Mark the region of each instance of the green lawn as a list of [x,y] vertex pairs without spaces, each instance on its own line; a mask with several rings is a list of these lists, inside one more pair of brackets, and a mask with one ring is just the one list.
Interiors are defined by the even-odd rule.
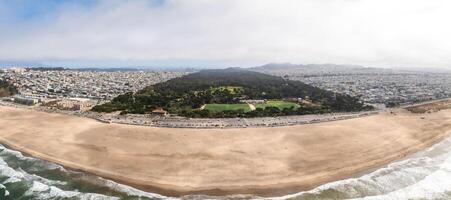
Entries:
[[255,106],[256,108],[260,108],[265,109],[267,107],[276,107],[280,109],[281,110],[286,109],[284,108],[289,108],[294,107],[296,109],[300,107],[300,105],[296,104],[297,103],[282,101],[273,100],[271,101],[267,101],[266,103],[260,104],[256,104]]
[[231,94],[235,94],[240,92],[244,89],[242,87],[236,86],[220,86],[222,87],[217,87],[211,88],[211,91],[214,92],[220,90],[218,91],[228,90]]
[[249,112],[250,110],[250,108],[248,104],[206,104],[204,108],[204,109],[209,110],[214,112],[218,112],[228,110],[237,110],[242,109],[246,112]]

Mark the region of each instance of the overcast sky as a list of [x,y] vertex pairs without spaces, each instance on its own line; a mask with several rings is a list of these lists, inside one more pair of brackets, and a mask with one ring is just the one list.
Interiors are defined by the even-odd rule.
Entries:
[[377,67],[444,67],[451,68],[451,1],[445,0],[132,0],[128,1],[116,0],[95,1],[83,0],[39,0],[0,0],[0,61],[34,61],[72,65],[94,65],[129,66],[138,65],[161,66],[254,66],[270,62],[354,64]]

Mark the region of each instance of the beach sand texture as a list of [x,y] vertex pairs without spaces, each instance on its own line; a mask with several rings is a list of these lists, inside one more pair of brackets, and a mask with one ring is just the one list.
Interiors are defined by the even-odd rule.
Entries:
[[383,165],[429,146],[449,136],[451,132],[451,110],[422,114],[412,114],[404,110],[347,120],[285,127],[233,129],[190,129],[160,128],[115,124],[106,124],[90,119],[58,114],[52,114],[11,107],[0,107],[0,141],[10,147],[39,158],[58,163],[70,168],[92,173],[149,191],[171,196],[194,194],[222,195],[231,194],[252,194],[264,196],[283,195],[309,189],[324,183],[349,177]]

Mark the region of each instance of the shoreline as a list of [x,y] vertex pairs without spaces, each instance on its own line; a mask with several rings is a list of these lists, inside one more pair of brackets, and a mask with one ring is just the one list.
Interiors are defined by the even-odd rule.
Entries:
[[[309,184],[290,183],[266,185],[263,187],[257,185],[253,186],[247,186],[248,188],[243,188],[240,186],[220,189],[218,188],[184,191],[183,187],[178,188],[171,185],[158,185],[157,183],[153,183],[150,185],[145,185],[132,180],[128,180],[128,178],[110,174],[92,169],[78,166],[74,163],[54,159],[50,157],[44,156],[38,152],[33,152],[21,147],[13,146],[6,141],[0,139],[0,143],[7,148],[13,150],[18,151],[27,156],[58,164],[69,170],[97,176],[125,185],[141,190],[169,197],[179,197],[191,195],[221,196],[234,195],[250,195],[256,197],[260,197],[267,198],[290,195],[301,192],[310,190],[327,183],[357,177],[377,170],[394,162],[402,160],[419,151],[426,149],[439,142],[447,138],[446,136],[411,152],[401,155],[394,156],[388,161],[379,164],[372,164],[369,169],[362,167],[366,170],[350,175],[344,175],[333,177],[326,177],[330,180],[313,185]],[[320,179],[324,177],[317,177]]]
[[[215,154],[221,158],[216,161],[214,157],[210,157],[205,155],[198,155],[194,158],[186,160],[184,162],[191,165],[197,162],[203,162],[212,167],[219,164],[215,170],[204,169],[208,172],[205,178],[201,176],[195,180],[189,180],[191,176],[198,177],[201,172],[197,166],[190,166],[195,169],[189,170],[190,173],[181,174],[181,180],[177,180],[177,175],[182,169],[176,168],[181,166],[177,165],[178,161],[176,160],[184,160],[187,155],[180,155],[179,151],[173,149],[165,150],[158,150],[167,153],[170,152],[174,154],[163,155],[163,156],[162,160],[170,164],[165,164],[159,163],[157,166],[169,168],[161,173],[162,178],[148,177],[144,180],[137,178],[141,176],[125,176],[122,174],[128,174],[122,170],[127,170],[127,167],[120,167],[117,169],[106,166],[98,166],[100,161],[93,160],[89,160],[89,162],[75,163],[67,160],[72,160],[64,156],[73,157],[83,161],[87,157],[96,157],[102,154],[96,151],[103,145],[96,144],[96,141],[86,142],[90,144],[90,145],[78,144],[75,149],[82,152],[81,155],[73,155],[73,149],[68,151],[60,150],[65,152],[54,156],[54,151],[58,151],[53,146],[51,150],[48,150],[36,147],[43,142],[31,140],[23,141],[13,136],[22,135],[25,133],[16,131],[12,134],[4,133],[4,127],[0,129],[2,133],[0,133],[1,142],[10,147],[38,158],[46,160],[60,164],[70,169],[73,169],[95,174],[115,181],[141,189],[169,196],[181,196],[189,194],[223,195],[236,194],[250,194],[262,196],[275,196],[284,195],[311,189],[319,185],[329,182],[351,177],[371,169],[377,168],[394,161],[403,158],[407,155],[428,147],[442,140],[450,135],[449,131],[451,126],[448,127],[448,119],[443,125],[441,132],[431,131],[436,134],[428,137],[423,135],[416,141],[409,138],[411,135],[407,134],[407,140],[403,141],[396,141],[400,138],[385,134],[384,137],[392,137],[395,141],[383,138],[382,142],[394,149],[392,142],[399,143],[394,145],[403,145],[403,148],[396,148],[388,153],[380,149],[385,154],[379,155],[373,155],[370,150],[369,155],[361,154],[361,156],[372,156],[373,159],[368,159],[360,158],[350,163],[343,167],[334,167],[335,164],[338,164],[336,160],[329,161],[328,159],[320,160],[320,162],[316,161],[318,157],[328,157],[332,155],[336,157],[335,153],[331,153],[320,151],[320,154],[313,150],[304,150],[304,153],[313,154],[310,156],[302,156],[302,161],[312,164],[312,166],[299,166],[303,169],[312,171],[313,175],[298,173],[299,169],[294,170],[286,169],[286,160],[279,161],[271,164],[281,165],[278,167],[270,167],[271,163],[265,165],[265,161],[270,163],[273,159],[277,160],[277,155],[284,149],[277,149],[277,151],[271,151],[265,153],[271,153],[269,160],[259,160],[258,158],[254,161],[244,166],[251,167],[260,167],[257,165],[264,165],[265,169],[261,172],[264,177],[261,181],[257,174],[246,175],[246,173],[251,173],[252,170],[243,169],[242,166],[226,170],[226,173],[220,170],[229,166],[224,164],[224,158],[227,164],[234,165],[239,165],[239,163],[231,162],[221,154],[230,154],[232,160],[239,160],[248,161],[251,157],[256,156],[255,150],[265,150],[261,147],[266,147],[266,145],[254,147],[245,147],[238,145],[239,149],[244,149],[243,153],[253,153],[253,155],[242,158],[243,156],[228,152],[220,151]],[[0,112],[5,112],[5,109],[9,115],[13,115],[13,118],[5,118],[0,115],[0,125],[4,125],[1,123],[14,123],[14,116],[19,118],[17,114],[28,114],[36,117],[32,119],[42,118],[63,118],[68,121],[76,123],[84,123],[89,125],[89,127],[84,127],[85,131],[90,134],[98,134],[100,131],[92,131],[92,129],[100,128],[101,129],[100,133],[108,134],[104,129],[108,129],[116,127],[126,131],[124,132],[144,132],[137,135],[144,137],[142,134],[155,134],[164,138],[164,131],[171,132],[170,134],[175,136],[170,138],[169,143],[173,144],[180,137],[183,135],[190,134],[194,137],[201,135],[200,140],[217,140],[216,136],[224,138],[224,134],[236,137],[232,141],[240,143],[242,138],[235,135],[242,134],[250,134],[253,136],[249,138],[243,136],[246,140],[246,144],[251,144],[256,141],[253,139],[266,140],[271,140],[271,135],[264,136],[260,133],[260,130],[266,133],[276,132],[274,136],[293,137],[297,137],[297,133],[299,130],[306,131],[311,128],[316,129],[322,129],[326,128],[330,130],[341,124],[348,129],[350,124],[357,124],[369,119],[368,118],[385,121],[384,117],[393,118],[397,118],[386,113],[360,118],[341,121],[328,122],[306,125],[298,125],[286,127],[263,128],[256,130],[254,128],[214,130],[209,129],[197,130],[202,133],[195,133],[195,130],[189,129],[164,128],[146,127],[138,127],[127,125],[127,127],[122,127],[126,125],[107,125],[109,124],[98,125],[97,123],[87,119],[78,120],[73,116],[68,116],[57,114],[42,113],[35,111],[26,111],[19,109],[0,107]],[[137,156],[133,154],[129,157],[123,157],[115,158],[115,161],[127,161],[139,163],[144,162],[147,166],[153,162],[142,161],[141,159],[147,159],[152,160],[161,158],[162,155],[151,155],[156,150],[149,149],[150,154],[148,155],[145,154]],[[73,142],[75,136],[80,136],[79,133],[69,133],[70,137],[60,141],[58,141],[58,133],[46,134],[39,131],[33,133],[44,135],[45,139],[51,139],[56,140],[53,145],[58,147],[57,149],[66,147],[65,142],[69,141]],[[444,116],[451,119],[451,111],[444,111],[436,114],[428,114],[428,118],[435,122]],[[288,158],[303,148],[304,147],[289,142],[290,138],[287,140],[282,140],[276,143],[279,145],[296,145],[296,151],[288,153]],[[324,133],[319,139],[313,136],[309,134],[302,134],[301,140],[308,139],[312,140],[324,145],[330,144],[322,141],[320,139],[324,139]],[[246,178],[243,180],[238,177],[233,178],[229,180],[213,180],[230,173],[235,174],[244,174]],[[398,114],[403,116],[402,120],[413,120],[409,118],[418,118],[419,115],[407,114],[400,110]],[[343,149],[344,152],[338,152],[338,154],[343,153],[348,156],[354,154],[354,148],[349,149]],[[131,153],[125,148],[120,148],[114,145],[112,150],[117,150],[115,154],[124,151],[129,154]],[[273,171],[288,171],[285,173],[277,174],[276,172],[272,173],[265,173],[266,170]],[[173,179],[172,184],[168,184],[171,180],[164,180],[167,174],[173,174],[176,178],[170,175],[168,179]],[[188,138],[185,143],[190,145],[197,144]],[[328,167],[317,170],[311,168],[319,167],[321,165],[325,165]],[[97,139],[108,139],[106,135],[100,135]],[[144,170],[143,172],[162,171],[157,169]],[[196,150],[195,153],[199,154],[206,153],[201,150]],[[132,142],[136,141],[136,137],[132,140],[127,142],[127,144],[133,144]],[[353,145],[348,143],[345,141],[340,141],[346,144],[346,146]],[[108,158],[114,158],[115,155],[107,155]],[[364,139],[371,139],[371,136],[365,136]],[[215,145],[207,145],[208,147],[215,148]],[[145,143],[151,144],[153,141],[146,141]],[[27,129],[23,126],[18,126],[22,129]],[[359,138],[359,136],[352,133],[355,137]],[[129,138],[119,137],[120,138],[125,140]],[[235,150],[235,148],[231,148],[227,150]],[[273,177],[273,173],[277,175],[277,177]],[[340,149],[345,146],[339,145]],[[295,164],[304,165],[301,163],[293,163]],[[128,169],[129,171],[133,171],[135,169]],[[29,133],[24,135],[29,137]],[[347,139],[342,139],[338,138],[338,140],[345,140]],[[337,148],[332,145],[332,149]],[[228,146],[222,146],[222,148],[226,148]],[[108,163],[111,165],[116,165],[113,163]],[[356,139],[351,137],[349,140]],[[33,128],[29,129],[33,132]],[[76,142],[79,138],[75,138]],[[74,128],[73,125],[69,128]],[[357,147],[362,149],[362,146]],[[192,150],[188,148],[187,151]],[[121,130],[117,133],[120,134]],[[89,146],[93,143],[93,146]]]

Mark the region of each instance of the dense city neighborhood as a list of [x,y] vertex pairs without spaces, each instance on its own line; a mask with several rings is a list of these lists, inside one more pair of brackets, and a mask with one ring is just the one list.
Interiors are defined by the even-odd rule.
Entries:
[[167,71],[163,72],[141,71],[101,71],[59,70],[37,70],[13,67],[14,68],[0,69],[0,79],[3,79],[11,83],[18,88],[19,94],[8,99],[19,103],[33,105],[37,103],[42,103],[42,105],[55,105],[59,108],[72,108],[74,103],[76,105],[85,104],[94,105],[111,99],[121,94],[129,92],[134,92],[141,89],[146,86],[171,79],[177,77],[182,76],[186,72],[175,72]]
[[[339,113],[328,115],[318,115],[274,117],[243,119],[238,118],[220,119],[192,119],[170,115],[165,110],[158,110],[146,115],[121,115],[117,113],[103,114],[88,111],[94,106],[109,101],[121,94],[138,91],[147,86],[162,82],[188,74],[184,71],[87,71],[69,70],[32,70],[23,68],[13,67],[11,68],[0,69],[0,79],[6,80],[18,88],[18,94],[11,97],[2,97],[2,104],[17,105],[39,105],[32,108],[50,112],[62,112],[68,114],[73,114],[96,119],[108,123],[118,123],[165,127],[204,128],[224,128],[292,125],[344,119],[362,116],[375,113],[376,112]],[[402,104],[443,98],[451,96],[451,73],[438,73],[397,71],[374,69],[334,68],[330,70],[313,70],[293,69],[289,70],[279,69],[264,70],[260,69],[255,70],[293,80],[298,80],[325,90],[342,93],[357,97],[363,102],[374,106],[379,109],[384,109],[388,106],[394,106]]]
[[376,68],[368,68],[357,66],[327,65],[277,65],[265,66],[254,68],[254,70],[283,77],[292,80],[298,80],[311,85],[327,90],[359,97],[363,102],[374,105],[377,107],[392,106],[408,103],[418,102],[449,97],[451,96],[451,72],[447,71],[443,72],[435,72],[408,70],[400,70]]

